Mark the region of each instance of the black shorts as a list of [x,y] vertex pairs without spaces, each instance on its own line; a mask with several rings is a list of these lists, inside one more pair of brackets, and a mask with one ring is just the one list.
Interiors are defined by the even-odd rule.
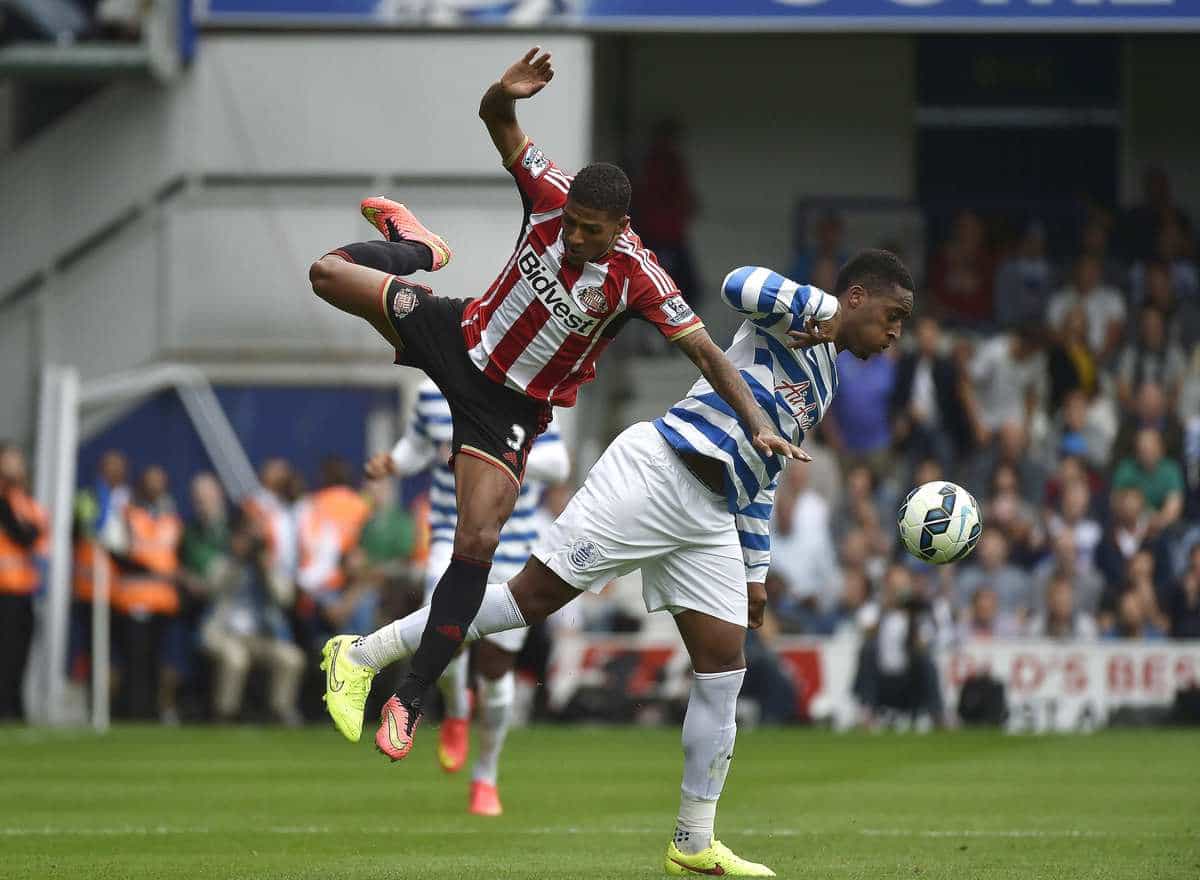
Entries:
[[461,453],[482,459],[500,467],[520,486],[530,449],[536,437],[547,428],[551,415],[551,406],[491,380],[470,360],[461,328],[462,317],[469,300],[438,297],[427,287],[397,277],[390,283],[384,301],[387,317],[403,344],[397,351],[395,363],[420,369],[435,382],[449,403],[453,424],[452,450],[454,455]]

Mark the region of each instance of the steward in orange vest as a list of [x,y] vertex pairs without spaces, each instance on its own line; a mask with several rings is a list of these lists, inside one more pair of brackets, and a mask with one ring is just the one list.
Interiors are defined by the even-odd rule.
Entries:
[[49,524],[45,511],[28,495],[25,459],[20,449],[10,444],[0,444],[0,719],[23,717],[22,685],[33,631],[33,594],[41,585],[42,574],[41,561],[49,551]]
[[114,548],[120,573],[114,586],[112,601],[114,609],[122,614],[140,617],[152,615],[173,616],[179,611],[180,603],[175,581],[179,568],[178,550],[183,530],[182,524],[166,491],[168,478],[162,468],[153,465],[143,473],[134,498],[124,511],[127,539],[124,548]]
[[346,583],[341,561],[357,544],[363,527],[370,516],[370,507],[362,495],[349,486],[349,470],[339,459],[331,458],[322,464],[323,488],[306,498],[298,507],[297,520],[300,556],[298,578],[299,585],[306,593],[316,594],[326,590],[340,590]]
[[21,487],[13,485],[5,488],[0,499],[0,593],[12,595],[30,595],[40,586],[41,576],[36,557],[45,557],[49,549],[49,522],[44,510]]

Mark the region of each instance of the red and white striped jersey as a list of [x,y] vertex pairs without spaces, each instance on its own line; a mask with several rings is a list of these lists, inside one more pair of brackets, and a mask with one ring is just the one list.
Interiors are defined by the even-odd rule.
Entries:
[[704,326],[681,296],[674,282],[632,230],[627,230],[604,258],[579,268],[564,262],[560,220],[571,179],[533,143],[528,141],[509,166],[525,204],[525,217],[515,252],[485,294],[467,305],[463,319],[463,333],[472,362],[491,379],[558,406],[573,406],[580,386],[595,377],[595,361],[629,318],[641,318],[654,324],[668,339],[677,339]]

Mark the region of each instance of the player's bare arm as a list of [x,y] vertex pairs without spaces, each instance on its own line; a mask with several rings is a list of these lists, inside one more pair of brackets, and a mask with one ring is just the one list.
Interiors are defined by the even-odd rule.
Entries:
[[762,626],[767,602],[767,595],[764,582],[748,582],[747,586],[748,602],[748,628],[757,629]]
[[778,454],[790,459],[811,461],[811,457],[799,447],[792,444],[778,435],[766,414],[758,404],[742,376],[703,328],[679,338],[676,343],[689,357],[716,391],[732,408],[749,431],[753,445],[763,455]]
[[535,45],[524,56],[509,67],[502,75],[500,79],[488,88],[481,99],[479,114],[505,164],[510,164],[527,141],[527,137],[518,122],[515,109],[515,101],[529,98],[536,94],[550,82],[554,75],[549,52],[541,52],[541,47]]

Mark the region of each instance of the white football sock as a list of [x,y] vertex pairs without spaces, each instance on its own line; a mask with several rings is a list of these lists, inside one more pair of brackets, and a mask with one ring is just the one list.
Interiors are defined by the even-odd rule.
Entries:
[[675,846],[684,854],[694,854],[710,846],[712,842],[716,808],[730,765],[736,733],[736,703],[745,675],[745,669],[721,673],[695,673],[683,726],[684,773],[681,789],[681,802],[674,838]]
[[470,712],[470,705],[468,691],[469,655],[463,650],[451,660],[444,673],[439,678],[437,684],[443,700],[445,719],[468,719]]
[[498,765],[501,749],[511,722],[515,691],[515,674],[510,670],[494,682],[480,676],[477,680],[480,697],[479,728],[479,749],[472,771],[472,779],[496,786],[498,775]]
[[[411,656],[417,649],[429,615],[429,608],[426,606],[355,641],[350,649],[349,656],[352,662],[379,670],[393,663]],[[486,635],[527,625],[506,582],[488,585],[478,614],[469,629],[465,641],[470,642]]]

